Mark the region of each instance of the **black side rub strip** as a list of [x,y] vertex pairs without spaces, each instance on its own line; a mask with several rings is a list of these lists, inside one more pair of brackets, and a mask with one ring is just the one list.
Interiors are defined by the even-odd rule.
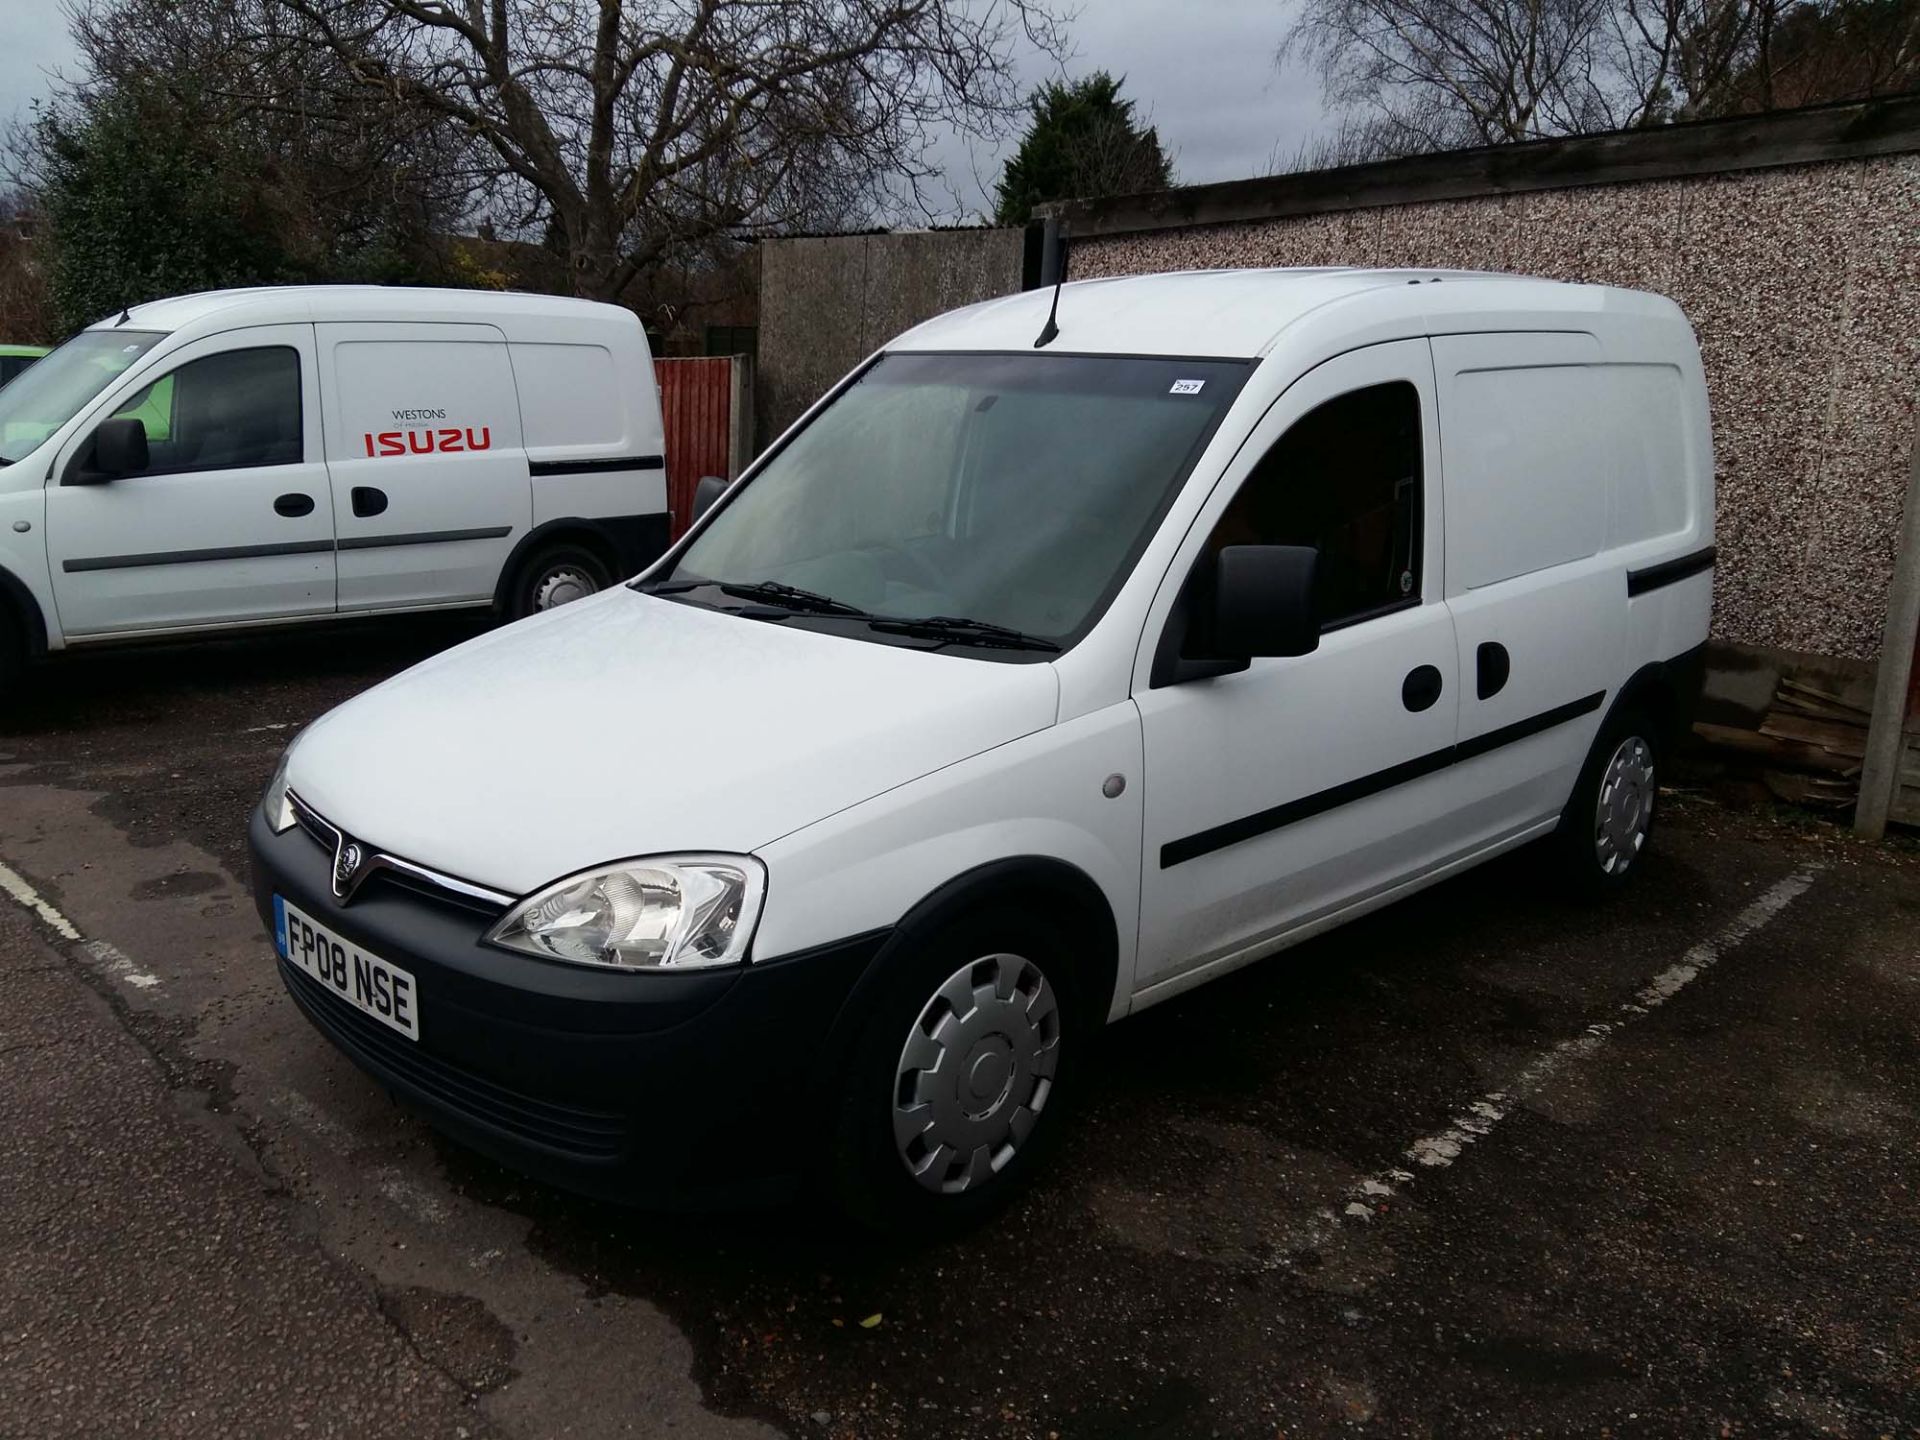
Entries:
[[554,476],[665,469],[664,455],[655,455],[528,462],[530,475],[535,478]]
[[70,558],[62,561],[63,572],[73,573],[137,567],[329,552],[334,549],[334,541],[319,540],[96,557]]
[[503,538],[511,533],[511,526],[499,526],[464,529],[340,538],[336,548],[345,551],[426,544]]
[[1166,869],[1395,787],[1532,736],[1598,710],[1605,700],[1604,690],[1462,742],[1163,845],[1159,865]]
[[511,534],[511,526],[344,538],[338,541],[321,540],[68,559],[62,562],[66,573],[329,552],[501,538]]
[[1632,597],[1678,582],[1714,567],[1716,559],[1716,547],[1711,545],[1694,553],[1627,573],[1627,594]]

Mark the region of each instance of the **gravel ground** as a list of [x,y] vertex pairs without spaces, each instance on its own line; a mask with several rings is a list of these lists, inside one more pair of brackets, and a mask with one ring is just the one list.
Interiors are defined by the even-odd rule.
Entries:
[[1548,899],[1528,856],[1503,860],[1112,1029],[1077,1128],[1052,1175],[992,1226],[933,1249],[876,1247],[803,1210],[669,1218],[578,1201],[517,1178],[438,1139],[308,1030],[280,989],[243,889],[243,817],[294,728],[375,681],[472,631],[448,622],[102,655],[48,668],[0,727],[0,857],[85,939],[72,942],[0,896],[0,1107],[4,1107],[7,1261],[0,1279],[0,1434],[193,1433],[432,1433],[892,1435],[1638,1434],[1920,1436],[1920,1223],[1913,1158],[1920,1135],[1920,865],[1911,846],[1861,847],[1831,827],[1670,792],[1657,851],[1631,900],[1594,911]]

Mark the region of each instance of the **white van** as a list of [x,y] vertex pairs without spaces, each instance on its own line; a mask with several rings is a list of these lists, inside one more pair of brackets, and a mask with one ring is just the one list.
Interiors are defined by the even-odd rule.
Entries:
[[646,339],[636,316],[617,307],[543,296],[353,285],[219,291],[139,305],[76,335],[0,391],[0,688],[27,657],[67,647],[379,613],[484,606],[521,616],[603,588],[659,557],[668,535],[661,415]]
[[1061,1121],[1093,1030],[1523,843],[1542,839],[1576,885],[1607,891],[1640,870],[1664,744],[1688,709],[1711,601],[1713,466],[1703,374],[1691,329],[1674,304],[1651,295],[1496,275],[1327,270],[1182,274],[1075,284],[970,307],[912,330],[846,377],[637,582],[450,650],[337,708],[292,745],[251,824],[254,886],[293,1000],[357,1062],[476,1146],[565,1183],[629,1200],[748,1192],[770,1179],[821,1178],[857,1213],[892,1226],[938,1225],[990,1206],[1028,1173]]

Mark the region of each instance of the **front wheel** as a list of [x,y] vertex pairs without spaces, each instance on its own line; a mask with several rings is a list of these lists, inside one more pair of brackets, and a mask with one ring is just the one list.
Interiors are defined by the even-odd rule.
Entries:
[[840,1077],[840,1102],[831,1187],[843,1211],[872,1228],[899,1234],[937,1235],[970,1224],[1006,1203],[1036,1172],[1061,1131],[1085,1034],[1071,942],[1050,923],[1018,910],[997,910],[964,917],[904,951],[881,986]]
[[1637,707],[1609,720],[1597,739],[1573,791],[1553,839],[1562,873],[1575,892],[1598,896],[1619,889],[1636,872],[1651,837],[1657,803],[1659,726],[1653,714]]
[[558,607],[608,588],[613,580],[607,565],[593,552],[577,544],[557,544],[541,550],[528,559],[520,568],[509,596],[508,618],[516,619]]

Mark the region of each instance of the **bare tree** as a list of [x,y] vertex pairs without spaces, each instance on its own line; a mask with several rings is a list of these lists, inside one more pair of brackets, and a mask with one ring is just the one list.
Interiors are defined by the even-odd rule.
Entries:
[[1607,107],[1596,77],[1608,0],[1308,0],[1280,51],[1283,58],[1302,58],[1318,69],[1328,98],[1337,107],[1363,109],[1376,127],[1375,140],[1400,153],[1519,140],[1595,127],[1607,118]]
[[[1920,0],[1306,0],[1279,53],[1314,65],[1340,118],[1324,154],[1363,158],[1629,127],[1893,92],[1920,83]],[[1313,160],[1320,152],[1309,146],[1296,160]]]
[[1012,72],[1014,45],[1023,40],[1057,56],[1063,49],[1061,21],[1039,0],[402,0],[247,0],[252,8],[296,22],[364,90],[456,124],[485,155],[493,187],[548,223],[580,294],[611,299],[647,267],[741,227],[776,228],[837,220],[901,196],[916,198],[932,173],[926,148],[942,130],[998,134],[1021,110]]

